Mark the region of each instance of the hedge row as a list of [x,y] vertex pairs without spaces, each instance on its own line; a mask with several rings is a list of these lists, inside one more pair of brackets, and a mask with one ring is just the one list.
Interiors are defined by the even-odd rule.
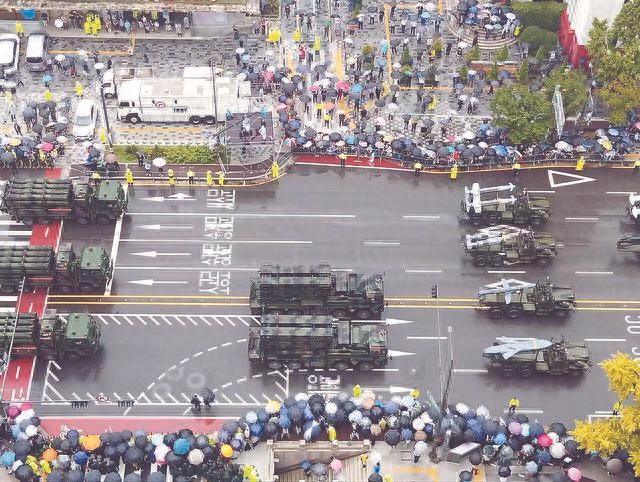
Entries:
[[544,2],[512,2],[511,7],[514,12],[522,23],[524,27],[536,26],[549,31],[557,31],[559,27],[559,20],[565,6],[564,3],[560,3],[552,1],[546,1]]
[[535,26],[526,27],[521,36],[521,40],[529,44],[529,51],[533,55],[538,52],[541,45],[545,51],[545,55],[556,47],[558,42],[556,32],[546,30]]
[[218,146],[212,151],[208,146],[202,145],[157,146],[145,145],[114,145],[114,151],[120,162],[137,162],[137,152],[144,152],[147,159],[153,159],[157,157],[161,157],[165,158],[168,164],[218,164],[227,160],[223,146]]

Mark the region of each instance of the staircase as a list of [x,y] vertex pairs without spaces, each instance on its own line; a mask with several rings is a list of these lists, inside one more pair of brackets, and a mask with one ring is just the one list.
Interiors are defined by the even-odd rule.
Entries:
[[[339,473],[335,474],[329,469],[328,477],[324,480],[328,482],[366,482],[369,474],[366,469],[362,468],[359,456],[355,456],[342,460],[343,468]],[[310,478],[307,478],[301,469],[290,470],[279,475],[278,482],[315,482],[321,480],[313,474]]]

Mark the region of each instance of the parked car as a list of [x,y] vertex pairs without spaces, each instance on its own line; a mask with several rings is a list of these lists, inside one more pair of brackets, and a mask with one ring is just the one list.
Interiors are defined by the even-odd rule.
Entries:
[[79,101],[76,110],[73,126],[73,135],[76,140],[90,140],[94,138],[97,119],[97,109],[93,100],[87,99],[83,99]]
[[0,67],[3,69],[6,76],[15,75],[18,71],[20,43],[20,38],[14,34],[2,34],[0,37]]
[[51,41],[49,35],[44,31],[31,32],[27,39],[26,58],[26,66],[29,71],[43,71],[47,69],[48,64],[50,61],[48,51]]

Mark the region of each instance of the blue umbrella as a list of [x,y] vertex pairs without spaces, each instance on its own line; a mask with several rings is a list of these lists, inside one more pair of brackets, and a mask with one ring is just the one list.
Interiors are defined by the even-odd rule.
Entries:
[[534,424],[530,424],[529,432],[531,437],[537,437],[544,433],[544,428],[538,423],[532,423]]
[[189,450],[189,443],[187,439],[183,438],[180,438],[175,441],[173,448],[174,453],[178,455],[182,455],[186,454]]
[[300,463],[300,468],[303,470],[308,470],[310,469],[312,464],[307,460],[305,460]]
[[258,437],[260,437],[263,429],[261,425],[257,423],[255,423],[250,425],[250,432],[251,436]]
[[379,58],[377,61],[378,66],[384,67],[386,64],[386,59],[382,58]]
[[394,401],[392,400],[385,403],[384,408],[385,413],[391,415],[397,413],[399,409],[398,404]]
[[609,135],[617,137],[618,135],[619,137],[619,131],[617,129],[611,128],[607,131]]
[[502,70],[498,73],[498,77],[504,79],[509,78],[509,72],[504,70]]
[[461,83],[456,83],[454,87],[455,87],[456,90],[462,90],[464,87],[465,86]]
[[404,441],[408,441],[412,440],[413,436],[413,432],[410,429],[406,428],[401,430],[401,436]]
[[356,141],[355,137],[353,136],[349,136],[345,138],[345,143],[350,145],[354,145]]
[[293,129],[297,129],[300,128],[301,124],[299,120],[295,119],[289,122],[289,126]]
[[[226,443],[228,442],[230,438],[230,434],[226,431],[221,429],[218,433],[217,437],[217,441],[221,443]],[[174,451],[175,449],[175,445],[178,441],[177,440],[174,444]],[[188,445],[187,443],[187,447],[188,449]]]
[[13,451],[9,450],[4,452],[0,458],[0,460],[4,466],[11,466],[15,461],[15,454]]
[[493,146],[492,146],[494,150],[498,156],[506,156],[507,154],[507,148],[501,145],[495,145]]
[[88,459],[88,454],[83,451],[79,451],[75,453],[73,457],[75,462],[79,465],[84,465],[87,463]]
[[497,433],[494,437],[493,440],[494,444],[499,445],[501,445],[505,443],[506,442],[506,438],[505,434],[501,433]]
[[431,14],[429,12],[425,11],[423,11],[421,15],[421,18],[426,19],[430,18],[431,16]]
[[281,428],[286,429],[290,428],[291,424],[291,422],[289,418],[287,417],[281,417],[283,416],[279,417],[278,423]]
[[549,452],[542,450],[544,451],[540,451],[537,455],[538,461],[545,464],[550,463],[552,458]]
[[20,13],[25,20],[34,20],[36,17],[36,10],[34,9],[20,9]]
[[309,406],[306,406],[303,412],[303,419],[306,421],[312,421],[314,418]]
[[361,84],[357,83],[352,85],[351,85],[350,89],[349,89],[351,93],[358,94],[362,92],[363,88],[363,87]]
[[51,82],[53,79],[52,75],[46,74],[42,76],[42,82],[45,83]]

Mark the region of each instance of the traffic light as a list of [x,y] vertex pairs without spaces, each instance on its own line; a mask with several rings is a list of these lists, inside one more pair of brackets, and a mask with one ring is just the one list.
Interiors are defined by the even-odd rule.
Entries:
[[431,296],[433,299],[437,299],[438,297],[438,285],[436,284],[434,284],[431,289]]

